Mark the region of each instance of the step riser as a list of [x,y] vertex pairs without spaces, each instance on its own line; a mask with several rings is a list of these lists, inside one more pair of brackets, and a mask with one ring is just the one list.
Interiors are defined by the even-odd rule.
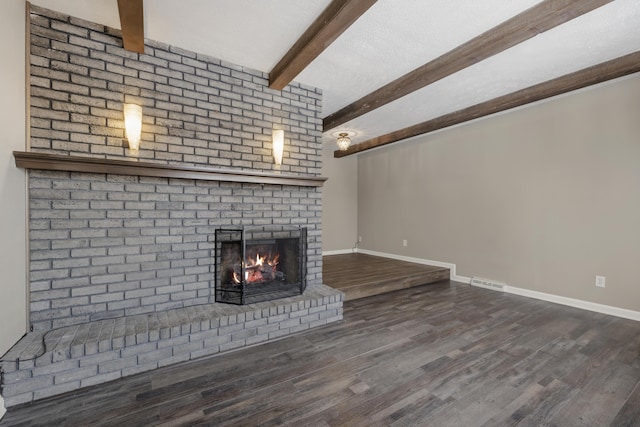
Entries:
[[445,280],[449,280],[451,272],[447,269],[440,271],[434,272],[427,275],[423,275],[412,277],[393,279],[387,281],[365,284],[342,289],[345,293],[345,301],[353,300],[409,288],[419,286],[435,283]]

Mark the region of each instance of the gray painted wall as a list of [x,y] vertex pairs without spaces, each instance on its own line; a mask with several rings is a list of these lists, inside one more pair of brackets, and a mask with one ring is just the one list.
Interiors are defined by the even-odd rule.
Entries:
[[326,202],[323,206],[322,224],[323,230],[323,252],[350,249],[354,246],[357,239],[358,218],[357,201],[358,183],[357,176],[357,157],[353,156],[337,159],[333,157],[333,152],[338,147],[334,144],[325,144],[323,148],[322,175],[330,178],[323,187],[323,198]]
[[25,172],[15,167],[12,151],[25,149],[25,9],[24,0],[8,0],[2,2],[0,17],[0,49],[4,58],[0,71],[0,126],[3,132],[0,147],[0,237],[0,270],[3,276],[0,285],[0,355],[4,354],[26,331],[26,179]]
[[[634,310],[640,309],[640,74],[613,82],[373,151],[358,155],[358,227],[364,249],[458,264],[457,273],[466,277],[477,276],[503,281],[512,286]],[[606,288],[595,288],[595,275],[606,276]],[[408,239],[408,247],[402,247],[402,239]]]

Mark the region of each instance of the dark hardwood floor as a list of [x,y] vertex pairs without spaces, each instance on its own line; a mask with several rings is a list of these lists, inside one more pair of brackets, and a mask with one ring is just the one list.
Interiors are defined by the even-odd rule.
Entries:
[[360,253],[323,256],[323,282],[332,288],[338,289],[345,293],[345,301],[366,297],[437,282],[450,279],[450,272],[448,268],[419,264]]
[[343,322],[270,343],[166,368],[9,411],[0,426],[158,426],[200,425],[221,426],[541,426],[640,426],[640,323],[447,281],[346,302]]

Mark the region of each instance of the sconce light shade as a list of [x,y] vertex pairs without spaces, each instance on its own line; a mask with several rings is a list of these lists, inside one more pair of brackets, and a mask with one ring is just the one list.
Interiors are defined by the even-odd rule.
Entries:
[[342,132],[344,133],[340,133],[338,138],[337,139],[337,144],[339,148],[339,150],[344,151],[346,151],[350,145],[351,141],[347,133]]
[[134,104],[124,104],[124,116],[126,135],[129,145],[130,150],[138,150],[141,138],[142,120],[142,107]]
[[272,134],[273,144],[273,156],[276,164],[281,166],[282,162],[284,145],[284,130],[273,130]]

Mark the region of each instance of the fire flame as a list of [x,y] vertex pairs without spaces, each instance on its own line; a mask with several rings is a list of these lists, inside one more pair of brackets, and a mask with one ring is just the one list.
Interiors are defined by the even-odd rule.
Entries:
[[[257,283],[274,280],[276,276],[276,267],[277,267],[280,255],[278,254],[272,257],[269,255],[261,256],[257,252],[255,260],[248,258],[247,262],[243,262],[241,266],[245,269],[244,276],[244,282],[248,284]],[[237,284],[242,284],[240,273],[234,270],[233,275],[233,282]]]

